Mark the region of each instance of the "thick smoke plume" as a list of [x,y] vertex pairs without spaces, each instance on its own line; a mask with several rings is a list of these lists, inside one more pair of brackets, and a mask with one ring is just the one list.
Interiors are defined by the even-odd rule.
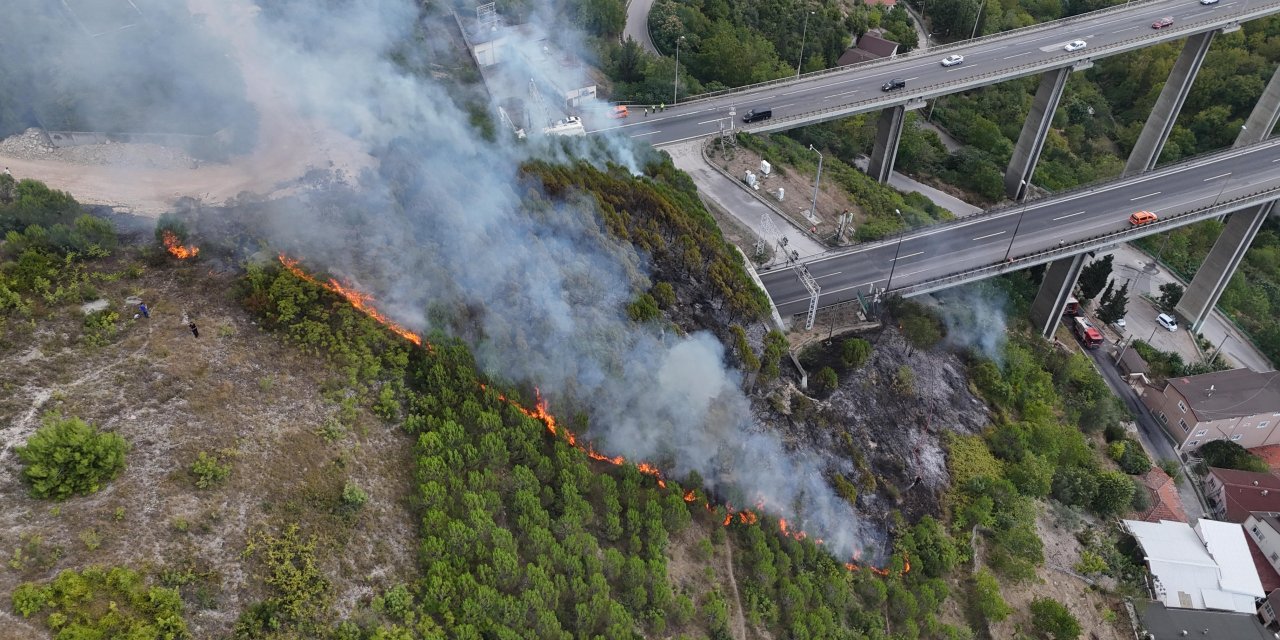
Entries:
[[[295,198],[266,208],[274,242],[312,267],[326,267],[374,294],[385,312],[414,329],[454,329],[459,308],[468,314],[464,332],[485,371],[500,378],[538,385],[554,404],[585,407],[592,421],[588,436],[600,451],[655,462],[676,478],[695,470],[722,496],[743,496],[747,508],[762,499],[768,510],[793,520],[843,559],[863,549],[871,537],[848,504],[827,486],[822,473],[831,463],[820,453],[788,450],[778,435],[754,423],[737,373],[725,367],[722,345],[708,333],[682,337],[633,324],[623,307],[646,282],[646,258],[608,238],[591,204],[582,200],[548,204],[518,172],[520,163],[533,157],[557,160],[584,156],[598,166],[622,166],[635,173],[651,151],[638,148],[623,136],[515,144],[500,133],[497,143],[483,140],[454,96],[427,73],[410,74],[389,59],[413,38],[419,9],[410,0],[276,1],[239,28],[252,28],[254,72],[275,79],[275,99],[342,132],[378,158],[379,169],[365,171],[349,200]],[[241,11],[247,0],[208,4]],[[420,46],[445,50],[447,46],[429,36]],[[563,86],[586,85],[585,78],[560,78]],[[549,73],[544,69],[522,69],[519,73]]]

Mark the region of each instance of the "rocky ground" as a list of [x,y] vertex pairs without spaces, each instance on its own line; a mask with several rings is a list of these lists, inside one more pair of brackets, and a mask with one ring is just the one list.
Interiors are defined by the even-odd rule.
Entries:
[[52,145],[40,129],[33,128],[0,141],[0,156],[29,160],[53,161],[84,165],[104,165],[140,169],[184,169],[198,166],[197,161],[181,149],[154,144],[122,143],[94,144],[59,148]]

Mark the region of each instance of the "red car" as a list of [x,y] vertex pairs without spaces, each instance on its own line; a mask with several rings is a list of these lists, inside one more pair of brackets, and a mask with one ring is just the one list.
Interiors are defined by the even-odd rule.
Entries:
[[1160,29],[1165,27],[1170,26],[1175,22],[1172,16],[1167,16],[1159,19],[1152,24],[1152,29]]

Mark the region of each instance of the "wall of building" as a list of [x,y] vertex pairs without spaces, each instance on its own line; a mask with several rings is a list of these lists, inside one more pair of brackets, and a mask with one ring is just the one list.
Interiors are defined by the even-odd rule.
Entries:
[[1271,525],[1258,519],[1251,515],[1244,524],[1245,531],[1257,544],[1274,569],[1280,572],[1280,531],[1276,531]]
[[1185,399],[1172,385],[1166,383],[1164,388],[1147,387],[1141,398],[1160,424],[1175,442],[1180,450],[1186,450],[1194,447],[1186,446],[1197,426],[1195,415],[1189,411]]
[[1203,487],[1205,498],[1213,513],[1214,518],[1220,520],[1224,518],[1226,505],[1224,486],[1215,475],[1209,474],[1205,479]]

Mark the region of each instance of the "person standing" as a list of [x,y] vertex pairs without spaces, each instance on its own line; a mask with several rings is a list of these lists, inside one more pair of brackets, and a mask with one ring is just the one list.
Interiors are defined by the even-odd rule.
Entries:
[[149,319],[149,309],[145,303],[146,302],[140,302],[138,306],[140,314],[144,317],[143,318]]
[[188,327],[192,332],[194,337],[199,338],[199,332],[196,323],[193,321],[188,323]]

